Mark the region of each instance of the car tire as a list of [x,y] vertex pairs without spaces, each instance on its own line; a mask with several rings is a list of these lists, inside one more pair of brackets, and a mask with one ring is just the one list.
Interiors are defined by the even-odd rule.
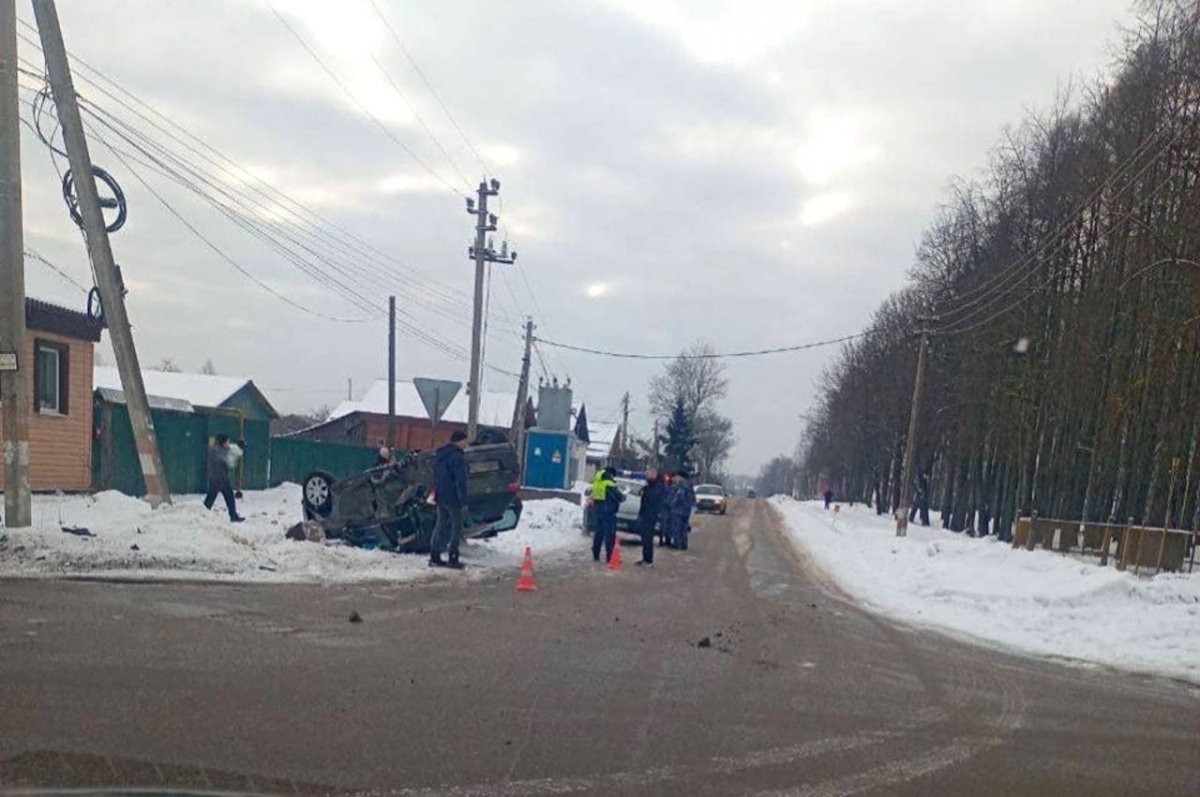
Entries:
[[302,505],[307,519],[321,519],[328,518],[332,512],[333,498],[333,492],[332,488],[336,480],[333,475],[323,471],[316,471],[307,475],[302,482]]

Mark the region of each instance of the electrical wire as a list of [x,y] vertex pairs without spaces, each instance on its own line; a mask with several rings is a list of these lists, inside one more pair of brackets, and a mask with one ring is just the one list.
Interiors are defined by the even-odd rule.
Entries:
[[809,350],[839,344],[867,336],[871,332],[861,332],[855,334],[803,344],[788,346],[724,353],[716,353],[688,354],[684,353],[668,354],[654,354],[615,352],[567,344],[542,338],[534,338],[539,342],[551,347],[577,352],[623,359],[650,360],[713,360],[752,357]]
[[61,268],[37,252],[27,245],[24,248],[24,256],[33,260],[45,266],[64,280],[77,288],[86,295],[89,289]]
[[274,16],[309,55],[359,109],[370,118],[379,129],[396,144],[418,165],[456,195],[467,196],[427,164],[374,113],[358,98],[299,33],[275,7],[270,0],[263,0]]
[[398,33],[377,5],[375,0],[367,0],[375,13],[388,31],[415,72],[420,78],[429,92],[476,159],[485,175],[490,175],[492,170],[470,140],[448,108],[402,40]]

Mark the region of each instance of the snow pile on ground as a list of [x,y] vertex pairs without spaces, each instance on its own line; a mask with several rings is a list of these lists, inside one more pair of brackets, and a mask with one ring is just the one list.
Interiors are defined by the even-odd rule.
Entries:
[[[237,506],[247,522],[230,524],[220,498],[212,511],[204,509],[201,496],[174,496],[174,505],[152,510],[146,502],[112,491],[89,496],[34,496],[33,528],[0,530],[0,577],[97,577],[291,583],[401,582],[449,574],[428,568],[425,556],[364,550],[334,542],[323,544],[286,540],[285,531],[301,519],[299,486],[290,483],[271,490],[247,492]],[[526,501],[519,527],[490,539],[465,542],[461,552],[468,567],[464,577],[481,577],[492,570],[518,570],[526,546],[532,547],[539,562],[563,557],[585,546],[579,507],[564,500]],[[85,530],[90,536],[65,532],[63,528]]]
[[784,515],[791,538],[849,594],[881,612],[901,620],[935,627],[1030,653],[1098,663],[1200,682],[1200,574],[1164,574],[1146,578],[1046,551],[1017,550],[994,538],[974,539],[940,529],[910,525],[907,538],[896,538],[894,521],[888,516],[878,517],[868,508],[843,506],[836,517],[819,502],[800,502],[777,498],[772,503]]

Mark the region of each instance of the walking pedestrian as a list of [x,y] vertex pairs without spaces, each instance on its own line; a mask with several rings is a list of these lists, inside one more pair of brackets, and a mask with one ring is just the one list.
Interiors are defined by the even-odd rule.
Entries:
[[642,544],[642,559],[636,564],[648,567],[653,567],[655,533],[666,496],[666,488],[654,467],[647,467],[645,477],[647,482],[641,491],[638,521]]
[[205,508],[211,510],[219,493],[223,497],[231,522],[237,523],[245,521],[237,512],[231,474],[235,470],[242,450],[232,445],[227,434],[217,434],[215,439],[210,445],[207,452],[206,468],[208,483],[208,489],[204,502]]
[[596,519],[596,528],[593,535],[592,552],[594,561],[599,562],[601,547],[605,548],[605,562],[610,560],[617,541],[616,536],[616,523],[619,506],[625,499],[615,480],[616,470],[610,467],[602,470],[593,484],[591,497]]
[[[430,566],[462,569],[459,546],[464,523],[464,514],[467,504],[467,466],[464,452],[468,445],[467,434],[460,430],[452,434],[449,442],[438,449],[435,454],[434,473],[434,493],[437,519],[431,541]],[[448,562],[442,559],[442,553],[449,550]]]

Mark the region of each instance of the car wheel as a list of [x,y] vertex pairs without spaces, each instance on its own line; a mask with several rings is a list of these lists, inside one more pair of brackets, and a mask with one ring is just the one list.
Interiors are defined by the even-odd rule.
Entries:
[[306,476],[302,483],[302,503],[306,516],[310,519],[321,519],[329,517],[332,511],[333,495],[332,487],[336,479],[327,472],[317,471]]

